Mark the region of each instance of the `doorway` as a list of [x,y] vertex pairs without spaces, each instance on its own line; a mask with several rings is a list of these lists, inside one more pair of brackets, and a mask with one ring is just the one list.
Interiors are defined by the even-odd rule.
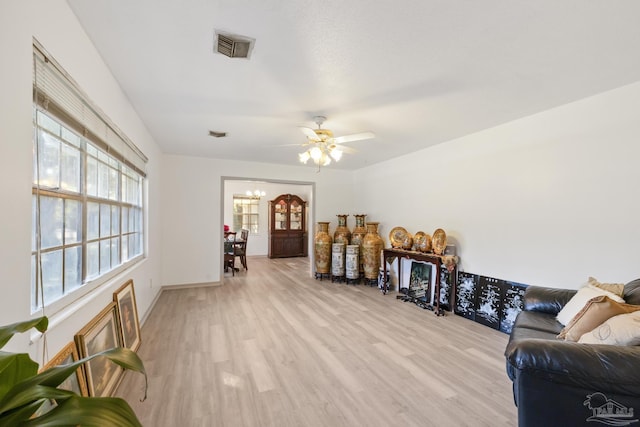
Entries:
[[[313,264],[313,225],[315,221],[315,183],[261,178],[231,177],[222,176],[221,181],[221,219],[220,230],[226,225],[234,232],[239,223],[239,216],[236,214],[234,219],[234,199],[237,199],[235,203],[242,198],[254,200],[246,201],[252,210],[253,221],[247,247],[247,256],[262,256],[267,257],[269,241],[269,202],[281,194],[295,194],[307,202],[307,241],[310,266]],[[222,254],[221,259],[221,265],[224,257]],[[248,222],[246,214],[244,220]]]

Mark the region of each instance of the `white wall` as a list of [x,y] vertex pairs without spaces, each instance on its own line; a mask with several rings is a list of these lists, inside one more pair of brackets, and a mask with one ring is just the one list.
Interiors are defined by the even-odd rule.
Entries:
[[462,269],[468,272],[535,285],[576,288],[591,275],[603,281],[627,282],[640,276],[640,199],[638,195],[640,148],[640,82],[589,98],[355,172],[355,186],[366,190],[356,192],[357,202],[368,214],[382,219],[381,230],[386,233],[395,226],[403,226],[413,233],[422,230],[430,234],[441,226],[456,243]]
[[309,239],[311,243],[315,230],[314,223],[319,220],[334,221],[336,213],[354,211],[354,196],[352,190],[353,173],[327,168],[318,173],[313,166],[287,166],[171,155],[165,155],[163,168],[165,172],[164,191],[168,196],[164,199],[163,208],[164,233],[163,238],[163,285],[175,285],[217,282],[221,280],[222,251],[223,195],[222,180],[235,177],[265,180],[310,183],[315,185],[315,197],[310,196],[307,200],[311,208],[309,212]]
[[[258,202],[258,214],[259,221],[258,226],[259,230],[258,234],[251,234],[247,246],[247,254],[250,256],[264,256],[268,255],[269,243],[269,211],[270,201],[282,194],[293,194],[298,196],[303,200],[307,201],[307,211],[313,208],[310,202],[312,195],[312,185],[308,184],[298,184],[249,181],[245,180],[225,179],[224,184],[224,223],[230,226],[232,230],[239,232],[239,230],[233,230],[233,199],[234,195],[245,195],[247,191],[253,191],[257,189],[265,192]],[[307,223],[306,228],[308,233],[309,239],[313,236],[313,224],[309,225],[309,215],[307,215]]]
[[[92,296],[73,303],[66,312],[52,315],[48,336],[49,356],[53,356],[64,345],[71,341],[75,333],[112,300],[112,292],[128,278],[134,279],[140,316],[145,314],[160,288],[160,251],[161,242],[160,223],[161,153],[65,2],[61,0],[40,1],[27,0],[23,1],[3,1],[0,16],[0,56],[2,60],[2,78],[0,85],[0,183],[5,207],[0,212],[0,258],[2,277],[0,289],[4,296],[0,301],[0,325],[30,318],[31,192],[32,162],[32,41],[34,36],[77,82],[88,95],[149,158],[148,169],[149,184],[148,257],[132,269],[100,287]],[[12,350],[29,351],[33,357],[41,355],[41,339],[34,345],[28,345],[29,333],[15,337],[6,348]]]

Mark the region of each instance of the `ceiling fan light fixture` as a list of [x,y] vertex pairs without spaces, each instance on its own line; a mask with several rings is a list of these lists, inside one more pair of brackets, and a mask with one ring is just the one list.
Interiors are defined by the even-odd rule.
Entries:
[[307,136],[307,142],[301,145],[304,147],[311,147],[305,152],[298,154],[300,162],[305,163],[311,158],[318,167],[318,172],[321,166],[327,166],[333,161],[339,162],[346,148],[348,153],[355,151],[347,147],[344,149],[339,145],[348,142],[372,138],[376,135],[370,132],[342,136],[335,138],[331,130],[322,128],[322,124],[326,121],[326,117],[322,116],[317,116],[313,118],[318,126],[317,130],[304,126],[300,126],[301,131]]
[[307,162],[311,157],[311,156],[308,149],[307,151],[298,154],[300,162],[306,164]]
[[324,153],[323,152],[320,147],[316,146],[309,150],[310,157],[317,163],[320,161]]

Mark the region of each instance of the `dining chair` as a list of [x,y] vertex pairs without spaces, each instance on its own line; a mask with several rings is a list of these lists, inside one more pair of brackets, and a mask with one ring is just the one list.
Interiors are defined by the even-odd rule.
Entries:
[[234,245],[235,237],[235,232],[234,235],[224,241],[224,271],[226,272],[231,268],[232,275],[235,276],[235,272],[239,270],[235,266],[235,243]]
[[249,230],[245,229],[241,229],[240,234],[240,239],[236,239],[234,246],[234,256],[239,258],[241,263],[244,268],[248,271],[247,263],[246,254],[247,243],[249,235]]

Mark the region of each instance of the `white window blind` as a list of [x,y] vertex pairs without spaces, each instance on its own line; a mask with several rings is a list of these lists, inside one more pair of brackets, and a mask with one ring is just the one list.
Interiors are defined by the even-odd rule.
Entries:
[[42,47],[34,45],[34,73],[33,77],[34,97],[34,102],[50,114],[59,118],[81,135],[88,139],[114,157],[131,167],[142,175],[146,177],[145,168],[148,158],[95,106],[90,104],[87,97],[59,65],[44,53]]

